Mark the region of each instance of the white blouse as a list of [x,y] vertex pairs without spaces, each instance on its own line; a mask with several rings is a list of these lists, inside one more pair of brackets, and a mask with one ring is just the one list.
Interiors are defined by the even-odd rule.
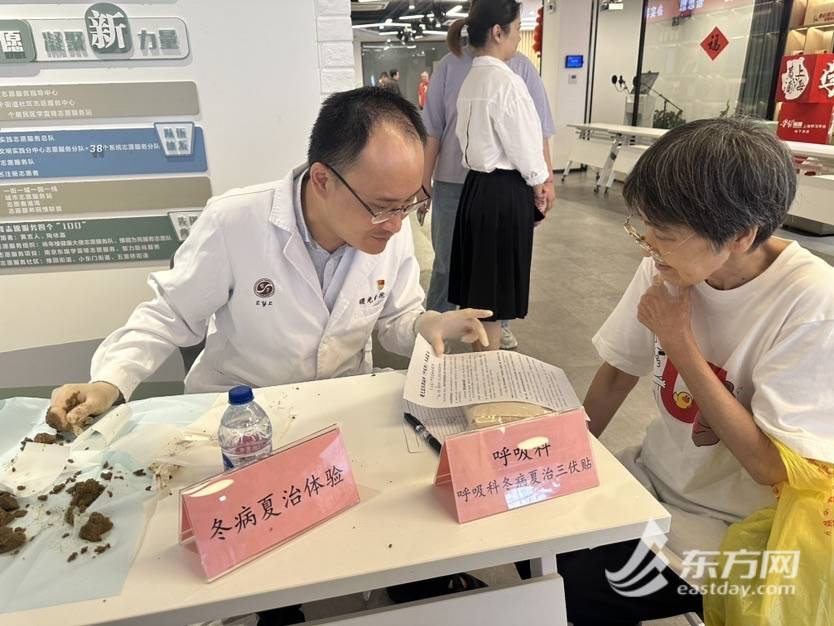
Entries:
[[478,56],[473,61],[472,68],[463,83],[458,97],[456,134],[463,154],[462,165],[468,169],[488,173],[497,169],[518,170],[530,187],[543,183],[551,176],[543,155],[543,136],[540,120],[533,101],[523,80],[512,71],[503,61],[491,56]]

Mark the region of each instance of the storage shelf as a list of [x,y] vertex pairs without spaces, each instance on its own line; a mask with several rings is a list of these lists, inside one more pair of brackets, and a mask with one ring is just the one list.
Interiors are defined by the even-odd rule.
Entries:
[[834,29],[834,22],[828,22],[826,23],[821,23],[804,26],[792,28],[789,30],[794,31],[805,31],[812,28],[818,28],[816,29],[827,30]]

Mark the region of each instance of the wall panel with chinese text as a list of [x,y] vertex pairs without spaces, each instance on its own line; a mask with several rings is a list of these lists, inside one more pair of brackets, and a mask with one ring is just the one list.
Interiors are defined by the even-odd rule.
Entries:
[[[279,3],[257,0],[235,2],[233,20],[228,3],[181,0],[174,2],[92,2],[4,4],[0,24],[0,137],[25,137],[24,142],[0,143],[0,224],[4,227],[0,244],[0,292],[20,306],[2,308],[0,323],[9,330],[0,341],[0,369],[24,372],[12,384],[47,385],[62,381],[40,379],[38,362],[66,360],[63,376],[85,380],[89,356],[60,347],[85,344],[109,334],[116,319],[125,320],[134,306],[151,295],[145,281],[146,273],[167,267],[171,255],[210,195],[277,178],[305,159],[307,136],[320,103],[321,89],[315,2]],[[62,310],[55,285],[63,282],[86,297],[84,310]],[[64,248],[41,237],[48,227],[73,238]],[[48,291],[52,306],[37,306]],[[64,230],[62,224],[80,225],[80,230]],[[60,337],[42,329],[61,328]],[[62,141],[74,134],[80,141]]]

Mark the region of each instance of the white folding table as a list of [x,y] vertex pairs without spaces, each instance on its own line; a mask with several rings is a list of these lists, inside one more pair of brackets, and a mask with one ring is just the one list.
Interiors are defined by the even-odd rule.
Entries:
[[327,620],[322,623],[362,626],[477,623],[484,626],[514,623],[529,625],[566,625],[564,590],[555,566],[557,553],[639,538],[651,519],[666,532],[671,521],[667,512],[599,442],[592,443],[601,486],[460,526],[442,504],[431,484],[439,457],[431,451],[408,452],[402,418],[403,373],[393,372],[283,386],[269,391],[281,392],[297,417],[292,423],[288,439],[304,436],[334,422],[340,422],[361,495],[362,503],[210,584],[204,582],[195,553],[178,544],[178,504],[176,493],[161,500],[119,596],[0,615],[3,626],[73,626],[82,624],[181,625],[375,589],[406,582],[536,558],[533,579],[497,588],[489,588]]

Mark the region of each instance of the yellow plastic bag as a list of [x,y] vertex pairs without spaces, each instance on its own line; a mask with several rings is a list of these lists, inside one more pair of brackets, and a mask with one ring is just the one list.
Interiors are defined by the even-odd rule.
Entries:
[[[834,465],[804,459],[774,439],[786,469],[789,479],[776,488],[777,507],[760,510],[729,528],[718,557],[717,578],[713,578],[704,599],[705,623],[710,626],[834,626],[834,483]],[[749,576],[753,567],[739,566],[753,561],[753,554],[757,557],[757,570],[754,577]]]

